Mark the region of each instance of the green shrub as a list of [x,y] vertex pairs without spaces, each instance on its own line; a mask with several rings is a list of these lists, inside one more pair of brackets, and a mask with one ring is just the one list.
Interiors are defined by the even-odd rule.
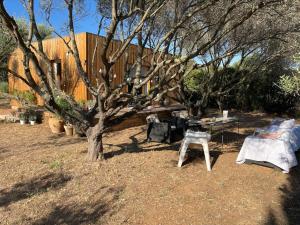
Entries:
[[25,91],[21,92],[21,93],[19,97],[23,99],[27,102],[34,104],[36,103],[37,99],[35,94],[33,93],[35,92],[29,91]]
[[90,109],[93,107],[94,107],[94,106],[96,102],[95,100],[88,100],[86,103],[87,108]]
[[233,108],[244,110],[262,110],[267,112],[276,113],[281,113],[289,111],[294,108],[297,99],[293,95],[289,94],[284,94],[277,85],[279,77],[274,75],[271,73],[264,73],[250,74],[244,71],[243,78],[247,78],[242,82],[233,90],[229,94],[227,99],[228,107]]
[[78,105],[82,107],[86,107],[87,101],[85,100],[79,100],[78,103]]
[[25,101],[29,103],[36,104],[37,100],[35,93],[32,91],[24,91],[14,90],[12,94],[20,99]]
[[297,75],[289,76],[285,75],[281,76],[279,81],[278,84],[281,89],[287,94],[299,96],[300,94],[300,78],[298,73]]
[[6,82],[0,82],[0,92],[3,93],[8,93],[8,83]]
[[65,99],[59,96],[58,95],[55,99],[56,104],[63,110],[66,111],[70,111],[72,108],[69,102]]
[[187,75],[184,79],[184,85],[185,89],[189,92],[199,92],[201,89],[207,74],[206,75],[205,71],[198,69],[194,69],[196,70],[193,70],[188,74]]
[[185,102],[186,106],[192,106],[206,107],[205,102],[201,101],[206,94],[208,98],[207,107],[214,107],[233,108],[241,110],[261,110],[273,113],[277,113],[292,112],[297,101],[298,92],[300,85],[300,78],[288,76],[283,77],[269,70],[261,70],[251,74],[248,69],[227,68],[223,69],[221,68],[209,77],[205,70],[194,70],[185,77],[184,82],[184,88],[185,94],[188,98],[189,102]]

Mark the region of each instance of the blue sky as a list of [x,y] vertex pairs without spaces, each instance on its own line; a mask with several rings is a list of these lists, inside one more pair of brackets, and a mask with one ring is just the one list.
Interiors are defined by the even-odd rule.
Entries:
[[[95,0],[86,0],[87,5],[85,11],[86,11],[86,15],[75,21],[76,33],[87,32],[96,33],[98,24],[99,18],[96,13],[96,5]],[[65,24],[67,21],[67,12],[58,5],[57,9],[56,9],[51,17],[51,22],[56,31],[63,34],[63,30],[65,30]],[[10,15],[16,18],[23,18],[28,19],[26,11],[22,5],[19,0],[5,0],[4,3],[5,6]],[[39,5],[39,0],[35,0],[35,8],[36,18],[38,23],[46,23],[45,16],[41,11]],[[55,1],[62,5],[64,1]]]
[[[85,15],[79,19],[75,19],[75,29],[76,33],[87,32],[93,33],[97,33],[99,19],[99,15],[96,12],[96,4],[95,0],[85,0],[86,6],[85,11]],[[66,31],[67,13],[66,9],[61,5],[65,1],[61,0],[55,0],[56,4],[56,7],[51,16],[51,22],[55,30],[62,35],[69,35]],[[7,10],[10,15],[16,18],[23,18],[28,19],[27,13],[25,9],[19,0],[4,0],[4,4]],[[40,10],[40,4],[39,0],[35,0],[35,11],[37,22],[47,24],[44,13]],[[236,56],[233,61],[234,63],[240,58]],[[103,34],[103,30],[101,33]]]

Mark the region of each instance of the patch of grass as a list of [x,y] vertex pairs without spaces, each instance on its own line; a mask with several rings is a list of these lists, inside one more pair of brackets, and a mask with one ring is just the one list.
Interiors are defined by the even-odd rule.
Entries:
[[8,93],[8,82],[0,82],[0,93]]
[[63,165],[61,161],[57,160],[52,161],[49,165],[50,169],[61,169]]
[[50,163],[46,160],[41,160],[40,162],[43,164],[47,164]]

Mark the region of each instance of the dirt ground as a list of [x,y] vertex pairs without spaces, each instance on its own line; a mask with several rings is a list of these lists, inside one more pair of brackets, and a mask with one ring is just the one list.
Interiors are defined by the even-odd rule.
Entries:
[[[0,123],[0,224],[35,224],[66,224],[70,225],[83,224],[189,224],[208,225],[212,224],[249,225],[300,224],[300,171],[297,167],[288,174],[269,168],[253,165],[237,165],[235,161],[243,139],[257,127],[267,124],[271,117],[259,113],[239,114],[241,120],[239,142],[226,144],[222,150],[218,137],[210,144],[211,156],[213,163],[212,172],[207,172],[202,151],[198,150],[191,150],[187,161],[182,168],[177,168],[179,142],[172,145],[145,142],[146,131],[143,126],[107,134],[104,140],[106,161],[89,163],[85,159],[87,145],[85,139],[51,134],[50,129],[44,124],[34,126]],[[227,135],[237,132],[236,128],[228,131]]]

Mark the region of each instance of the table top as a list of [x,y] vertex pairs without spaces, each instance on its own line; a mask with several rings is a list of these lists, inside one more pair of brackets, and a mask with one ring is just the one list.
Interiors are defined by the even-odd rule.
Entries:
[[216,118],[209,118],[197,120],[192,119],[188,120],[189,125],[190,124],[201,125],[216,125],[225,124],[239,121],[237,117],[229,117],[226,119],[225,119],[222,117],[218,117]]
[[165,111],[171,111],[171,112],[180,110],[184,110],[185,108],[185,106],[177,104],[173,104],[175,105],[163,106],[151,106],[142,110],[143,111],[138,112],[139,114],[148,113],[155,113]]

